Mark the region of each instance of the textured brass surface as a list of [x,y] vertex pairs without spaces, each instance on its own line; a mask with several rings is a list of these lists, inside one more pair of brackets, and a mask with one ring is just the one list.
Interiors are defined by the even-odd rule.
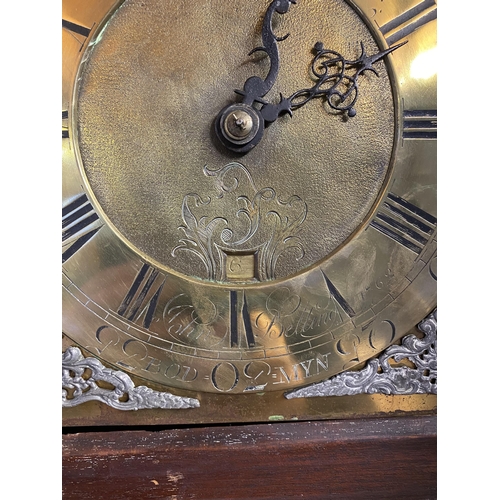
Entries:
[[360,80],[356,117],[344,119],[317,100],[278,120],[266,130],[262,141],[245,156],[229,152],[217,142],[212,124],[220,110],[237,99],[234,93],[252,75],[265,76],[269,63],[263,55],[247,53],[261,44],[260,29],[269,0],[191,2],[187,1],[131,0],[120,2],[90,0],[80,8],[63,1],[63,53],[63,129],[63,332],[75,343],[106,362],[152,384],[176,388],[186,396],[199,393],[234,394],[258,394],[285,391],[332,376],[370,358],[404,335],[436,306],[436,79],[416,73],[414,61],[425,60],[437,44],[433,1],[300,0],[284,15],[275,15],[273,30],[280,36],[291,35],[279,43],[280,71],[270,101],[311,85],[312,48],[317,41],[353,60],[360,55],[360,41],[371,55],[403,39],[409,42],[377,65],[378,77],[369,71]]
[[[269,4],[268,0],[235,3],[222,0],[207,3],[187,2],[176,4],[177,13],[162,0],[128,1],[115,13],[82,69],[76,104],[80,152],[91,189],[104,212],[125,239],[158,263],[193,277],[207,278],[206,263],[189,251],[171,253],[185,236],[179,227],[187,224],[183,204],[188,202],[185,197],[194,192],[205,204],[196,209],[189,207],[197,217],[207,216],[207,223],[223,216],[229,221],[212,228],[214,243],[227,248],[244,237],[249,227],[243,215],[236,216],[240,206],[236,196],[252,196],[272,188],[283,202],[297,198],[292,207],[281,207],[273,200],[261,204],[258,210],[276,210],[280,216],[301,220],[296,232],[283,237],[294,237],[290,250],[282,252],[275,269],[275,277],[286,277],[325,258],[353,233],[372,208],[387,177],[394,138],[394,110],[392,90],[382,63],[379,78],[368,73],[361,84],[357,119],[345,122],[325,109],[321,102],[313,102],[266,130],[266,140],[242,158],[220,147],[213,135],[212,122],[220,110],[236,98],[233,89],[241,87],[248,76],[257,73],[265,74],[268,63],[261,55],[246,56],[259,42],[261,19]],[[320,36],[327,46],[357,58],[360,39],[371,53],[378,49],[365,24],[345,2],[304,2],[276,20],[276,33],[292,35],[279,44],[281,63],[276,89],[287,95],[311,84],[309,69],[314,44]],[[229,187],[235,175],[240,181],[239,189],[218,199],[215,178],[204,175],[204,166],[214,172],[236,159],[248,169],[248,177],[233,169],[225,179]],[[237,247],[245,251],[265,244],[275,229],[275,219],[262,214],[255,236]],[[229,228],[235,232],[230,238],[221,233]],[[216,37],[217,43],[207,44],[208,37]]]

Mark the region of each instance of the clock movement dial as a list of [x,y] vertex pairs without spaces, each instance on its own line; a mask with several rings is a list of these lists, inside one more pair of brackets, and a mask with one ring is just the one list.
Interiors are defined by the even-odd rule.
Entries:
[[324,379],[363,362],[396,341],[436,306],[436,112],[435,77],[412,77],[410,63],[435,46],[435,2],[395,2],[327,0],[184,1],[128,0],[120,2],[91,2],[83,11],[64,3],[63,134],[63,331],[72,341],[108,363],[150,381],[187,390],[226,393],[282,391]]

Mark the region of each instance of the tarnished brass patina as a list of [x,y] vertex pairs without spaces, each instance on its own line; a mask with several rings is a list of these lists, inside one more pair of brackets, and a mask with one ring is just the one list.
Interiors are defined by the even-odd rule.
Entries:
[[[278,103],[281,97],[314,85],[311,67],[316,42],[354,61],[363,50],[374,55],[400,42],[408,41],[360,77],[355,116],[338,113],[318,98],[276,120],[250,152],[238,155],[221,145],[213,126],[220,111],[239,99],[235,93],[251,75],[267,75],[270,57],[253,49],[262,45],[261,30],[270,0],[192,2],[185,0],[89,0],[83,5],[63,0],[63,330],[69,344],[78,345],[87,353],[154,386],[195,397],[212,406],[235,399],[239,408],[248,408],[241,398],[250,393],[274,393],[261,400],[276,402],[284,391],[325,379],[366,361],[402,337],[436,306],[436,134],[437,128],[436,73],[431,56],[436,45],[436,2],[423,0],[299,0],[284,14],[273,14],[273,32],[284,39],[278,42],[280,63],[277,81],[265,99]],[[225,131],[235,140],[245,140],[255,129],[255,118],[243,110],[224,118]],[[281,401],[282,406],[307,404]]]

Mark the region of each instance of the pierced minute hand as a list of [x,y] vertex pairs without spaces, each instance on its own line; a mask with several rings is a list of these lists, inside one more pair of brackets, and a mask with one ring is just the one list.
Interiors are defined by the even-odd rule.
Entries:
[[322,97],[326,99],[330,107],[351,117],[356,115],[355,104],[358,97],[358,77],[367,71],[371,71],[379,76],[373,65],[407,42],[401,43],[371,56],[367,54],[361,41],[361,55],[355,60],[348,60],[336,51],[324,49],[323,43],[317,42],[314,47],[316,54],[311,64],[311,70],[317,81],[311,88],[299,90],[286,99],[280,92],[280,101],[277,105],[266,101],[264,97],[274,85],[279,71],[279,64],[278,42],[285,40],[289,35],[277,38],[272,29],[273,13],[284,14],[288,12],[292,4],[296,4],[296,0],[273,0],[266,11],[262,31],[263,45],[252,50],[250,54],[260,51],[265,52],[270,60],[270,69],[265,79],[255,76],[248,78],[243,85],[243,90],[235,90],[236,93],[242,96],[242,101],[225,107],[220,111],[215,120],[215,132],[220,141],[226,148],[239,153],[246,153],[259,143],[264,133],[264,127],[274,122],[283,114],[292,115],[292,111],[301,107],[313,98]]
[[376,54],[371,56],[367,56],[362,42],[360,42],[362,52],[360,56],[357,60],[353,61],[346,61],[346,63],[350,65],[359,67],[358,74],[362,74],[368,70],[374,72],[378,78],[379,76],[378,72],[373,68],[373,64],[383,59],[387,55],[407,43],[407,41],[398,44]]
[[379,78],[379,74],[372,64],[380,61],[390,53],[407,43],[405,41],[376,54],[368,56],[361,41],[361,55],[355,60],[347,60],[340,53],[325,49],[322,42],[317,42],[314,47],[316,54],[311,64],[311,70],[317,81],[311,88],[299,90],[285,100],[290,106],[291,111],[297,109],[316,97],[324,97],[332,109],[346,113],[348,117],[353,117],[357,114],[354,106],[358,97],[358,78],[367,71],[371,71]]

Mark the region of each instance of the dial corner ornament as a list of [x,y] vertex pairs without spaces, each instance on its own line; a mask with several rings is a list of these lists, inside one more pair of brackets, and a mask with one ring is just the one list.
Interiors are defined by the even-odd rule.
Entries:
[[437,6],[435,0],[294,0],[258,0],[241,3],[213,0],[201,4],[183,0],[89,0],[83,9],[63,0],[63,178],[62,249],[63,331],[75,346],[110,366],[150,383],[194,394],[247,394],[274,391],[283,393],[330,378],[374,357],[401,338],[436,307],[437,257],[436,171],[437,116],[436,79],[429,54],[435,49]]

